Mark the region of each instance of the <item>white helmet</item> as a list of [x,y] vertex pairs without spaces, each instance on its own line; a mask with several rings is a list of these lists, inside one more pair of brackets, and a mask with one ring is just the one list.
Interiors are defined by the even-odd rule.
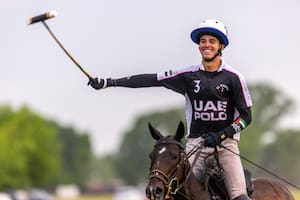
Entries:
[[229,44],[228,35],[227,29],[225,25],[220,21],[212,19],[208,19],[201,22],[200,27],[196,29],[191,32],[191,38],[194,43],[199,44],[200,40],[200,37],[203,35],[211,35],[219,39],[219,41],[225,45],[225,47]]

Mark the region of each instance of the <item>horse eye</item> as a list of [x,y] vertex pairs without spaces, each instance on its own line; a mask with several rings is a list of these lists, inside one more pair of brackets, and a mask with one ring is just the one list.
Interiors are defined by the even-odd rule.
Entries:
[[177,154],[172,154],[172,159],[174,159],[174,160],[179,158],[179,155]]

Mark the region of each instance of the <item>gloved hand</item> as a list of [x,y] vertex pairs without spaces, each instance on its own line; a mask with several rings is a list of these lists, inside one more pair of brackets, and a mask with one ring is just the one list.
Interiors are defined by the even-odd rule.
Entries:
[[226,134],[222,131],[217,131],[219,132],[210,132],[204,135],[204,146],[209,147],[216,147],[216,146],[221,144],[221,142],[227,138]]
[[105,89],[103,88],[107,87],[107,80],[103,79],[100,79],[100,82],[97,77],[95,78],[90,77],[89,80],[88,85],[91,85],[93,88],[98,90],[99,89]]

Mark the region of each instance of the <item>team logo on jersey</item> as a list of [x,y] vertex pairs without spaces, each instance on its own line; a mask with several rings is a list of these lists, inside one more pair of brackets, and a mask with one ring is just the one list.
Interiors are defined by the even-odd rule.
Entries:
[[228,92],[229,91],[229,87],[225,84],[223,84],[221,83],[220,85],[216,86],[216,89],[222,93],[226,91]]
[[211,101],[198,101],[194,100],[194,119],[197,120],[199,119],[203,121],[222,121],[227,120],[227,116],[226,112],[227,108],[227,101],[219,101],[215,102]]

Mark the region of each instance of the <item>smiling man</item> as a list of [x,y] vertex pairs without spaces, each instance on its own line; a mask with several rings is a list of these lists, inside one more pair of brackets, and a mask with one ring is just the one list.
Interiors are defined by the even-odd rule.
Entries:
[[243,169],[240,158],[226,149],[222,148],[222,145],[234,152],[239,153],[238,143],[241,131],[251,123],[251,108],[252,102],[244,77],[236,70],[224,62],[222,58],[222,52],[229,43],[226,26],[220,21],[209,19],[201,22],[200,27],[192,31],[191,36],[192,41],[198,45],[202,60],[200,64],[179,68],[156,74],[142,74],[116,79],[106,79],[90,78],[89,83],[94,89],[102,89],[114,86],[134,88],[163,86],[180,94],[186,99],[186,115],[188,130],[186,151],[188,152],[200,144],[199,154],[195,153],[188,159],[192,164],[197,157],[193,171],[198,178],[205,168],[204,162],[204,158],[213,152],[217,147],[219,160],[224,170],[225,182],[230,198],[236,200],[248,200]]

